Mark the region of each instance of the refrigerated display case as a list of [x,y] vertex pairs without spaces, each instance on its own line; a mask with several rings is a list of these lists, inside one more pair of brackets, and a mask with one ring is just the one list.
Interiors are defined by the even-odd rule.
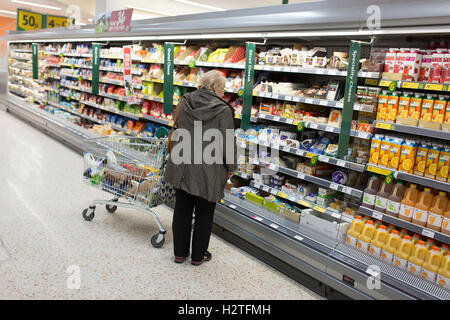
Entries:
[[[213,231],[314,290],[330,298],[381,299],[450,299],[450,291],[435,283],[419,277],[347,244],[347,232],[357,214],[405,233],[418,234],[423,240],[432,239],[441,244],[450,244],[450,235],[361,205],[367,180],[373,174],[450,192],[449,182],[416,175],[372,161],[370,150],[374,134],[436,138],[444,145],[449,145],[449,133],[444,126],[432,129],[406,125],[380,115],[380,96],[386,88],[444,95],[448,90],[448,84],[412,80],[397,70],[385,70],[388,48],[427,48],[432,40],[443,47],[450,36],[450,30],[445,21],[450,12],[450,1],[437,1],[424,3],[399,1],[381,5],[381,29],[366,28],[368,2],[344,1],[337,6],[332,0],[300,4],[137,21],[128,33],[96,34],[92,25],[77,30],[57,29],[12,34],[8,36],[10,62],[6,102],[8,110],[80,150],[87,139],[110,134],[126,134],[141,137],[152,135],[158,126],[172,127],[173,114],[164,112],[164,91],[169,87],[164,82],[164,47],[168,42],[174,45],[173,82],[169,91],[175,106],[183,93],[194,90],[202,73],[213,68],[221,69],[227,77],[226,98],[236,110],[236,124],[244,128],[236,130],[239,170],[216,210]],[[123,66],[123,46],[132,46],[132,85],[139,103],[129,104],[124,88]],[[31,43],[38,46],[38,79],[21,82],[19,76],[31,77]],[[93,43],[100,47],[99,74],[93,71]],[[249,42],[256,50],[254,69],[246,60]],[[360,57],[352,64],[352,47],[355,43]],[[250,72],[255,82],[245,83],[245,76]],[[356,66],[356,72],[348,72],[348,66]],[[98,93],[92,88],[98,79]],[[35,91],[31,96],[27,84]]]

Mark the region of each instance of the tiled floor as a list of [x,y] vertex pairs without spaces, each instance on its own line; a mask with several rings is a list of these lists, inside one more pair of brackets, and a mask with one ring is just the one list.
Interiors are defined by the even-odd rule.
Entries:
[[78,154],[36,129],[0,109],[0,239],[3,243],[0,247],[0,299],[299,299],[321,299],[321,297],[227,242],[213,235],[210,244],[213,260],[199,267],[192,266],[188,263],[178,265],[172,262],[171,210],[163,207],[155,209],[162,223],[168,230],[164,247],[160,249],[152,248],[149,237],[159,231],[152,217],[135,210],[119,208],[116,215],[109,215],[103,207],[98,207],[93,221],[87,222],[82,219],[81,212],[95,198],[109,198],[107,194],[82,184],[82,157]]

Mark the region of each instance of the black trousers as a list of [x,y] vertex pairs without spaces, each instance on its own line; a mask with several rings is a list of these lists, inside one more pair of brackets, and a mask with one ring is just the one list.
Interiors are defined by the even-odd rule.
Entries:
[[172,225],[174,248],[174,255],[178,257],[188,257],[191,237],[192,215],[195,208],[195,218],[194,231],[192,237],[192,252],[191,259],[195,261],[199,261],[203,259],[205,253],[208,249],[216,203],[208,201],[202,198],[190,194],[182,190],[176,190],[176,201]]

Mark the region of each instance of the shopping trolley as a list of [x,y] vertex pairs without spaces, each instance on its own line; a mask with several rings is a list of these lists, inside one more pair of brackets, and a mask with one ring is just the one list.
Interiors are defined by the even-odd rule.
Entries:
[[[159,228],[159,232],[151,237],[151,244],[158,249],[164,244],[166,231],[152,209],[165,201],[161,196],[161,190],[163,182],[163,177],[167,160],[167,138],[123,136],[109,136],[89,140],[84,154],[84,160],[83,179],[87,184],[112,194],[114,198],[110,200],[94,200],[89,207],[83,210],[82,215],[85,220],[90,221],[94,218],[96,205],[105,205],[107,211],[112,214],[120,207],[135,208],[151,215],[155,220]],[[120,202],[120,197],[126,201]]]

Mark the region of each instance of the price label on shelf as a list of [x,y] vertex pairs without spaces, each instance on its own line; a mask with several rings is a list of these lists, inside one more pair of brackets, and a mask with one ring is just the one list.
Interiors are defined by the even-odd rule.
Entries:
[[280,121],[280,117],[278,116],[273,116],[273,121],[277,121],[278,123]]
[[341,215],[337,213],[332,213],[331,216],[337,219],[340,219],[341,217]]
[[235,205],[231,204],[228,206],[233,209],[236,209],[237,207]]
[[338,108],[343,108],[343,103],[341,102],[337,102],[339,103],[336,103],[335,107]]
[[307,98],[306,100],[305,98],[305,103],[310,104],[314,103],[313,102],[313,99],[309,98]]
[[303,241],[304,238],[298,235],[295,235],[294,238],[300,241]]
[[320,74],[324,74],[325,73],[325,69],[318,68],[314,70],[317,72],[315,73]]
[[327,212],[326,211],[326,209],[319,206],[315,206],[314,205],[313,210],[323,213]]
[[378,220],[382,220],[383,216],[383,215],[384,214],[380,213],[373,211],[372,216],[374,219]]
[[341,160],[338,160],[337,163],[337,165],[342,167],[346,167],[346,162]]
[[329,186],[331,189],[338,190],[339,185],[335,183],[330,183],[330,186]]
[[422,235],[427,237],[430,238],[434,238],[435,234],[436,233],[432,231],[427,229],[423,229],[422,231]]
[[323,106],[327,106],[328,105],[328,101],[326,100],[321,99],[319,102],[319,104]]
[[327,126],[325,129],[325,131],[330,132],[334,132],[334,130],[335,128],[331,126]]
[[277,195],[278,196],[283,198],[287,198],[287,195],[283,192],[278,192]]
[[278,99],[279,97],[279,95],[277,94],[273,94],[272,97],[274,99]]
[[286,121],[287,124],[293,124],[294,120],[289,118],[287,118]]
[[269,164],[268,167],[269,169],[274,171],[278,171],[278,166],[274,164]]
[[424,89],[427,90],[441,91],[443,90],[443,86],[442,84],[438,84],[426,83]]
[[318,129],[318,124],[314,123],[309,123],[309,128],[316,129]]
[[335,69],[330,69],[329,71],[328,69],[328,74],[331,75],[336,75],[337,74],[337,70]]
[[393,125],[389,123],[379,122],[376,123],[376,128],[384,129],[388,130],[392,130],[392,127]]
[[[263,191],[269,192],[270,190],[271,189],[267,186],[263,185],[262,188]],[[260,184],[258,188],[262,186]]]
[[286,97],[285,95],[285,100],[288,101],[292,101],[293,97],[294,96],[291,96],[287,95]]
[[297,176],[297,178],[304,180],[305,178],[305,174],[301,173],[298,173]]
[[262,218],[258,216],[253,216],[254,219],[261,222],[262,220],[263,222],[263,218]]
[[273,229],[278,229],[279,227],[279,226],[273,223],[269,225],[271,226],[269,227],[275,228]]
[[291,196],[292,197],[288,197],[288,201],[289,200],[293,202],[296,202],[296,198]]
[[329,162],[330,158],[326,156],[320,155],[319,156],[319,161],[325,162]]
[[309,204],[311,203],[306,202],[308,201],[303,200],[299,200],[298,203],[303,206],[308,207],[312,206]]
[[274,67],[274,71],[281,71],[282,68],[280,67]]
[[295,96],[293,97],[293,101],[300,102],[301,101],[301,97]]

